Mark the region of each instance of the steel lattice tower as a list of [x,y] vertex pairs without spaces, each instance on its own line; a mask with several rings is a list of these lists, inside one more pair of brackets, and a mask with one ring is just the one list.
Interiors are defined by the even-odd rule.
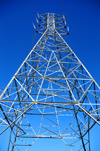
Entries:
[[[0,96],[0,122],[1,130],[0,134],[4,133],[9,127],[10,131],[9,141],[7,151],[25,151],[29,150],[33,147],[36,140],[41,139],[54,139],[61,140],[66,146],[66,151],[90,151],[90,136],[89,131],[96,123],[100,125],[100,88],[96,82],[75,54],[62,37],[62,35],[68,34],[68,32],[65,32],[65,21],[64,16],[59,15],[52,13],[48,13],[40,15],[40,28],[37,32],[42,34],[41,38],[38,41],[26,58],[4,90]],[[44,150],[41,144],[41,151]]]

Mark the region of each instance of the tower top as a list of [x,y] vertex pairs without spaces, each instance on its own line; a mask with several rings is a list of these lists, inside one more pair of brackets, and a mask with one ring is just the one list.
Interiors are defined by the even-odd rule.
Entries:
[[53,31],[57,30],[61,35],[68,35],[69,33],[69,29],[67,25],[66,24],[65,16],[63,15],[61,15],[53,13],[47,13],[43,14],[40,14],[39,17],[39,22],[38,26],[41,27],[35,32],[43,34],[46,29],[49,30],[53,30]]

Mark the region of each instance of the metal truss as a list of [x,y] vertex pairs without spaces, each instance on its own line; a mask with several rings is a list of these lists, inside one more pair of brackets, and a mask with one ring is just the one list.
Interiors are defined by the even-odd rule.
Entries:
[[[6,151],[20,151],[24,150],[26,151],[33,147],[36,140],[41,139],[58,139],[62,141],[66,146],[68,151],[90,151],[90,136],[89,131],[96,123],[100,125],[100,88],[96,82],[72,50],[64,40],[61,35],[67,34],[69,33],[64,31],[65,23],[64,16],[57,15],[53,13],[47,13],[40,16],[40,20],[41,24],[38,24],[41,28],[36,32],[43,33],[41,37],[34,47],[28,55],[11,80],[0,96],[0,122],[1,130],[0,134],[4,133],[9,127],[10,130],[9,143]],[[41,151],[43,151],[43,149],[41,145]]]

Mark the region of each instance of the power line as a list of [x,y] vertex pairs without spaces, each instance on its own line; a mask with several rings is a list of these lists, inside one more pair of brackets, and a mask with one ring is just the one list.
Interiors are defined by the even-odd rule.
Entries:
[[27,6],[25,2],[25,0],[23,0],[26,8],[27,12],[28,13],[31,20],[32,24],[34,28],[35,30],[36,28],[36,26],[35,25],[29,12]]
[[[36,22],[39,23],[38,18],[36,16],[36,14],[38,14],[37,16],[39,16],[38,11],[35,15],[35,12],[32,4],[30,0],[29,0],[34,14],[35,16]],[[36,7],[35,3],[33,3],[35,7],[36,11],[37,11]]]
[[[38,24],[36,28],[34,21],[33,23],[33,21],[31,16],[28,10],[28,8],[25,2],[25,0],[23,0],[27,11],[32,22],[33,28],[35,29],[35,33],[32,41],[31,48],[32,49],[33,44],[37,33],[36,30],[37,29],[38,31]],[[29,1],[31,5],[32,9],[33,12],[37,23],[39,23],[37,17],[36,18],[36,13],[35,12],[32,4],[30,0]],[[37,12],[37,16],[39,17],[39,15],[35,4],[33,0],[33,3]]]
[[36,6],[34,0],[33,1],[33,3],[35,7],[37,14],[38,18],[39,16],[39,14]]

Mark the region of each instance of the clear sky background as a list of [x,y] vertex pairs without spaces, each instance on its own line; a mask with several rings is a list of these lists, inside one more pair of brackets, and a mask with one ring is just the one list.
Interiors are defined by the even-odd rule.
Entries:
[[[38,35],[33,44],[33,40],[35,33],[35,31],[32,24],[32,21],[37,25],[35,18],[36,15],[37,17],[36,10],[40,14],[48,12],[52,12],[57,13],[63,15],[62,4],[62,0],[34,0],[35,4],[34,6],[33,0],[0,0],[0,89],[3,89],[8,83],[12,77],[32,48],[40,36]],[[68,14],[67,15],[68,20],[67,22],[69,26],[69,35],[66,41],[68,44],[76,54],[88,70],[99,85],[100,85],[100,1],[98,0],[63,0],[64,10],[64,12]],[[100,128],[98,125],[94,125],[96,126],[91,130],[91,151],[100,151]],[[4,136],[0,136],[0,151],[5,151],[5,147],[4,149],[5,144],[3,140],[4,139],[8,138],[8,136],[6,132]]]

